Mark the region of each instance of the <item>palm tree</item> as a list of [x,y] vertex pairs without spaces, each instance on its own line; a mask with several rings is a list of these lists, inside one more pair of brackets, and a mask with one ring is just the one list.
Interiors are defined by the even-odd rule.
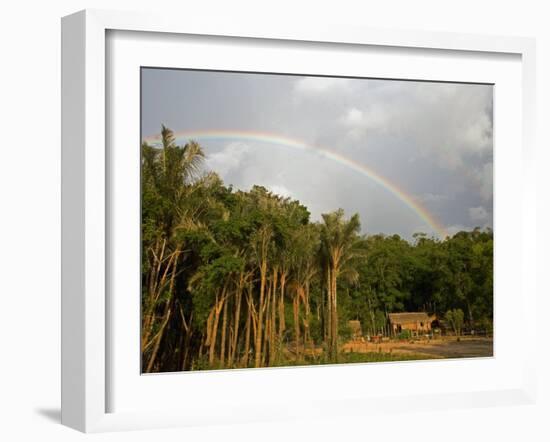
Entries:
[[344,276],[351,280],[357,279],[358,275],[354,265],[355,259],[365,255],[359,235],[360,227],[359,214],[354,214],[347,222],[344,218],[343,209],[322,215],[323,221],[321,233],[322,256],[325,264],[327,283],[327,334],[330,360],[337,362],[338,356],[338,325],[337,302],[337,281],[340,276]]
[[193,188],[192,184],[199,176],[204,158],[204,154],[200,146],[192,141],[183,146],[177,146],[173,132],[163,125],[161,133],[162,145],[159,149],[143,142],[141,167],[142,173],[142,247],[143,265],[145,273],[142,303],[142,333],[141,340],[145,371],[152,371],[166,327],[174,310],[175,281],[183,249],[183,245],[176,234],[179,227],[183,226],[187,229],[198,221],[194,215],[199,212],[190,203],[195,200],[188,197]]
[[299,316],[300,303],[302,303],[304,308],[304,315],[303,324],[304,328],[303,339],[303,349],[308,344],[312,344],[309,327],[310,323],[310,285],[312,280],[318,272],[316,258],[319,248],[319,230],[317,225],[313,224],[310,224],[301,226],[293,232],[289,246],[291,255],[292,275],[291,285],[294,292],[293,305],[296,351],[296,360],[300,359],[300,349],[302,345],[300,341],[300,329]]

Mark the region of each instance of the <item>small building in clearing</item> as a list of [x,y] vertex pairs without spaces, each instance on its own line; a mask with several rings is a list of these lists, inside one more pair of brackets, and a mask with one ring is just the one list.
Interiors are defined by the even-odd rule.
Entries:
[[398,334],[406,330],[410,331],[414,335],[430,332],[432,323],[437,318],[433,315],[429,315],[424,312],[404,312],[402,313],[392,313],[388,314],[391,330],[394,335]]

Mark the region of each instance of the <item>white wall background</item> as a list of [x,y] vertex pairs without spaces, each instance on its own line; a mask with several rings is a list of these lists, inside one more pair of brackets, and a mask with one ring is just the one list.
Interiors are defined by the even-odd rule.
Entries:
[[[303,22],[305,27],[311,21],[359,24],[372,27],[416,29],[530,36],[537,37],[539,179],[541,192],[548,196],[549,180],[548,171],[550,138],[546,129],[550,123],[550,29],[550,16],[544,1],[530,1],[464,0],[448,2],[434,0],[396,1],[354,1],[340,0],[331,2],[286,0],[251,1],[243,0],[219,1],[69,0],[50,1],[8,0],[0,5],[0,126],[2,135],[0,155],[0,440],[83,440],[86,436],[59,425],[60,389],[60,46],[60,17],[83,8],[106,8],[128,10],[155,10],[180,15],[182,23],[193,20],[194,15],[217,15],[230,20],[234,16]],[[382,415],[355,419],[223,427],[94,435],[94,440],[109,441],[162,439],[263,441],[322,440],[423,440],[434,438],[449,441],[470,440],[549,440],[550,384],[545,376],[541,376],[539,404],[531,406]],[[548,260],[543,252],[550,249],[545,227],[549,225],[548,197],[540,197],[539,218],[539,313],[550,308],[548,300],[548,283],[543,280]],[[540,372],[550,372],[548,336],[540,341]],[[548,327],[539,324],[540,333],[547,334]]]

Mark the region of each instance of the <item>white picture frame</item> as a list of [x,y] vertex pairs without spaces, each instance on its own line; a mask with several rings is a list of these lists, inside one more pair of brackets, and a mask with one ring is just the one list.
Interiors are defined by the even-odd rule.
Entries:
[[[536,325],[532,321],[522,330],[527,337],[520,361],[522,368],[521,379],[503,388],[486,390],[478,388],[458,393],[432,393],[398,398],[394,395],[377,397],[375,404],[368,396],[342,396],[312,401],[309,407],[275,404],[271,407],[258,407],[248,399],[238,404],[238,413],[224,415],[198,407],[195,413],[175,408],[152,411],[109,411],[108,397],[111,389],[109,371],[112,358],[107,330],[112,319],[106,292],[109,283],[108,264],[108,247],[111,231],[108,227],[110,205],[106,122],[109,117],[106,70],[108,53],[106,41],[107,31],[155,32],[164,35],[193,35],[229,38],[266,39],[285,42],[336,43],[343,45],[367,45],[382,48],[425,49],[476,53],[481,58],[486,54],[510,54],[521,58],[521,121],[516,122],[520,135],[521,179],[520,204],[521,236],[517,242],[521,254],[520,307],[536,304],[535,266],[527,265],[527,257],[536,255],[535,220],[536,191],[534,169],[535,48],[533,39],[408,31],[395,31],[316,25],[297,27],[291,25],[241,22],[220,23],[197,19],[183,24],[176,18],[146,14],[86,10],[63,18],[62,25],[62,351],[62,423],[85,432],[208,424],[215,422],[243,422],[280,419],[291,417],[319,417],[336,414],[367,414],[374,410],[407,410],[413,403],[416,409],[427,409],[529,403],[534,402],[536,361],[533,337]],[[278,382],[280,370],[264,370],[261,375],[251,374],[256,380]],[[326,375],[333,376],[340,367],[326,367]],[[221,379],[231,375],[226,372],[215,374]],[[354,371],[362,370],[364,366],[355,366]]]

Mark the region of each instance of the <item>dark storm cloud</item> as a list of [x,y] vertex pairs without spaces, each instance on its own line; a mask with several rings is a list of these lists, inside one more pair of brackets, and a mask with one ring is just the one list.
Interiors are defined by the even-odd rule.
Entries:
[[[462,228],[492,227],[492,162],[493,154],[492,131],[492,86],[480,85],[330,78],[147,69],[142,74],[142,136],[157,134],[162,123],[175,130],[201,131],[210,129],[265,132],[302,140],[309,144],[333,151],[375,171],[409,194],[416,202],[421,204],[452,233]],[[365,232],[397,233],[409,237],[416,231],[433,232],[419,216],[385,188],[360,173],[314,153],[249,139],[202,140],[208,156],[207,166],[219,173],[226,183],[246,190],[254,184],[262,184],[278,193],[298,199],[310,209],[315,220],[323,213],[341,207],[348,213],[359,212]]]

